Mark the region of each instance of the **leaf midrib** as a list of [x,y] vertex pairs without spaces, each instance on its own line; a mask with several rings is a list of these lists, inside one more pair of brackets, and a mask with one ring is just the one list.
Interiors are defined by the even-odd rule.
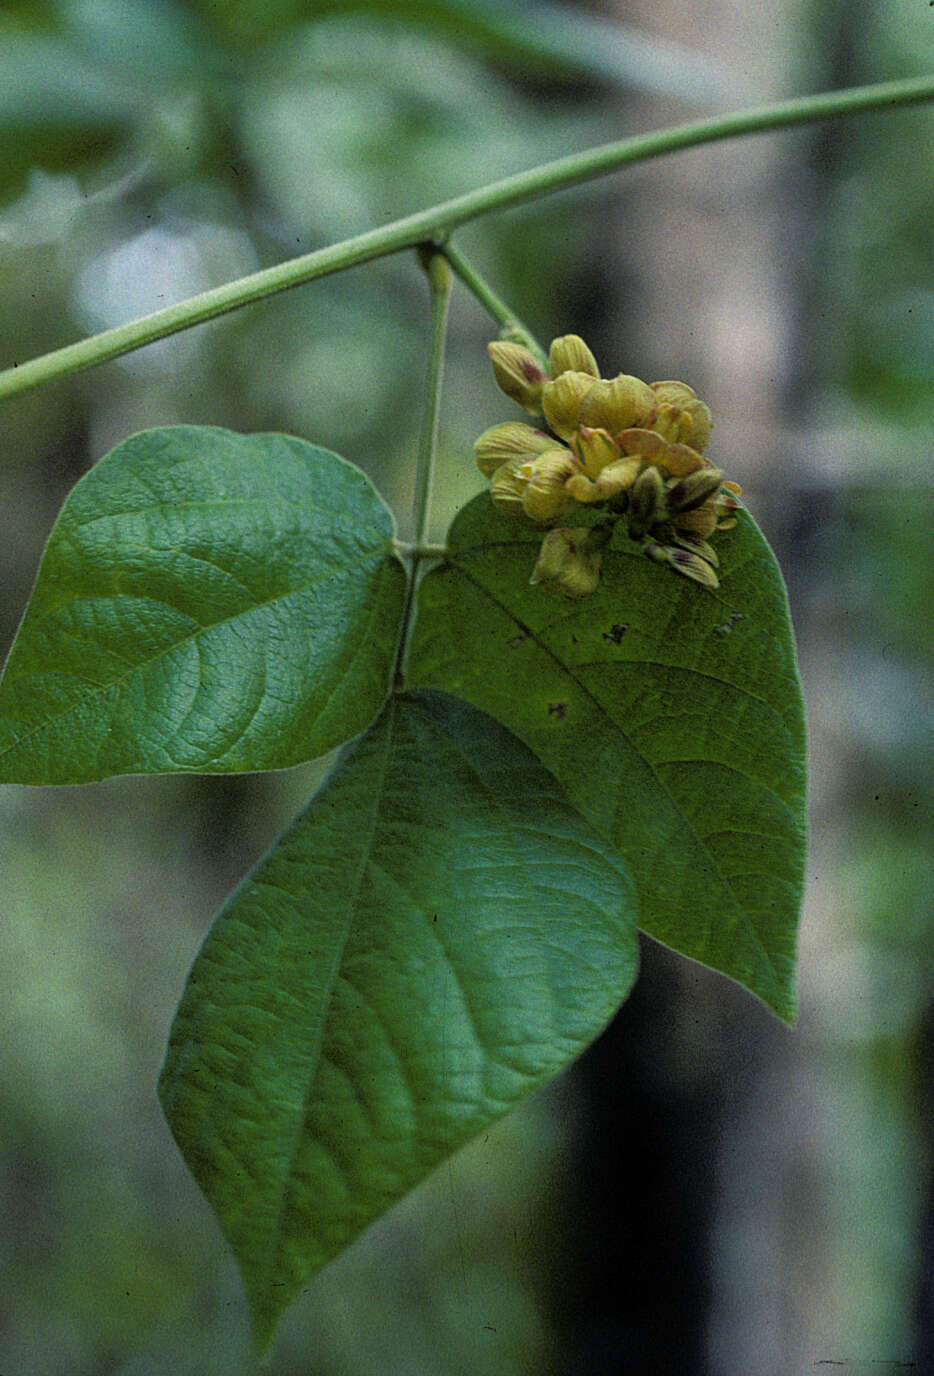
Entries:
[[[723,891],[728,895],[734,921],[744,922],[765,959],[773,978],[773,988],[781,996],[782,982],[771,956],[752,920],[741,905],[715,859],[649,761],[637,750],[621,725],[610,715],[600,700],[592,692],[544,641],[538,631],[522,622],[523,630],[536,646],[567,676],[625,742],[628,749],[642,761],[650,772],[660,792],[668,798],[672,807],[699,848],[707,857]],[[519,620],[504,601],[495,595],[486,584],[476,577],[458,556],[458,552],[449,550],[446,561],[467,579],[516,625]],[[709,918],[704,933],[703,950],[707,950],[709,946],[710,923]],[[614,818],[618,813],[620,804],[618,800],[614,806]],[[608,840],[616,848],[615,839],[609,835]],[[603,829],[595,822],[598,832]]]
[[322,1014],[318,1021],[316,1044],[310,1060],[314,1068],[307,1078],[302,1100],[302,1113],[296,1116],[296,1123],[288,1153],[288,1167],[279,1190],[275,1221],[270,1231],[266,1253],[268,1260],[262,1293],[267,1302],[272,1295],[281,1259],[281,1246],[289,1187],[301,1148],[310,1100],[316,1082],[322,1044],[335,985],[340,972],[344,953],[350,934],[379,816],[382,796],[391,753],[392,735],[395,725],[395,701],[391,697],[386,709],[387,717],[382,755],[378,767],[378,786],[371,791],[372,805],[366,824],[365,844],[360,843],[358,863],[353,878],[353,886],[345,906],[346,918],[342,940],[336,947],[326,991],[321,1001]]

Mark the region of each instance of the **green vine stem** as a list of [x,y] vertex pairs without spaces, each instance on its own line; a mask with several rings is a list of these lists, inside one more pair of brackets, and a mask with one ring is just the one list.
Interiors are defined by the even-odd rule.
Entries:
[[409,577],[400,629],[394,678],[395,691],[400,691],[403,683],[405,661],[413,618],[414,600],[421,564],[438,548],[428,545],[431,492],[437,445],[448,315],[452,282],[451,268],[443,252],[434,243],[418,247],[419,260],[427,275],[430,292],[430,341],[424,405],[416,465],[413,517],[415,542],[406,547]]
[[0,372],[0,400],[110,360],[153,342],[305,282],[441,237],[455,227],[490,212],[511,207],[602,176],[636,162],[710,142],[874,110],[890,109],[934,99],[934,75],[797,98],[728,115],[699,120],[653,133],[632,137],[568,156],[484,186],[394,222],[223,285],[138,320],[104,332]]

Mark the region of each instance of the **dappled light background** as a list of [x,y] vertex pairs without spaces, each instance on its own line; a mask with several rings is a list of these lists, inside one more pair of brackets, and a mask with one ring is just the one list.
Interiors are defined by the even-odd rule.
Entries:
[[[923,107],[687,151],[465,227],[457,239],[543,341],[570,330],[586,336],[606,371],[687,379],[714,409],[713,458],[739,483],[786,570],[811,729],[813,840],[801,944],[799,1025],[790,1032],[730,983],[647,942],[638,991],[581,1064],[446,1166],[314,1281],[286,1319],[269,1369],[284,1376],[533,1376],[625,1372],[782,1376],[832,1362],[847,1373],[934,1367],[934,1094],[933,622],[931,420],[934,398],[934,112]],[[610,138],[768,99],[929,71],[934,60],[934,11],[919,0],[666,3],[322,0],[13,0],[0,11],[0,367],[8,365],[509,173]],[[255,1370],[234,1262],[161,1120],[154,1087],[173,1010],[213,911],[303,802],[323,771],[319,763],[273,776],[115,780],[82,789],[0,789],[0,1187],[3,1199],[0,1371],[23,1376],[235,1376]],[[340,452],[371,474],[408,535],[427,338],[427,288],[410,253],[311,284],[2,405],[0,426],[0,646],[9,647],[52,522],[71,484],[122,437],[148,426],[187,422],[294,432]],[[492,328],[475,302],[455,288],[433,534],[481,487],[471,439],[510,411],[492,385],[484,349]]]

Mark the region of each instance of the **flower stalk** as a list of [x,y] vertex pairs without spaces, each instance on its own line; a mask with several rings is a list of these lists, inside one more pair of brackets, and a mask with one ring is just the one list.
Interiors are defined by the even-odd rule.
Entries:
[[430,295],[430,336],[424,405],[416,465],[413,513],[414,542],[403,547],[397,543],[397,549],[406,548],[405,561],[408,567],[406,598],[400,625],[394,678],[394,691],[401,691],[404,679],[404,668],[413,620],[415,593],[421,568],[426,559],[436,557],[439,547],[429,544],[430,502],[438,435],[448,316],[452,279],[449,262],[434,243],[418,246],[418,257],[428,279]]

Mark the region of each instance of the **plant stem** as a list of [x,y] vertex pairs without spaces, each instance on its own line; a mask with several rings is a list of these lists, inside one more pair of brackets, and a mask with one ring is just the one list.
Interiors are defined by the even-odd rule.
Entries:
[[439,245],[440,250],[445,256],[454,272],[494,319],[502,326],[501,337],[523,345],[535,355],[543,368],[547,369],[548,363],[547,356],[529,329],[455,246],[448,239]]
[[426,557],[438,557],[431,552],[438,548],[428,544],[431,488],[436,455],[448,314],[452,281],[451,269],[445,255],[436,244],[419,245],[418,255],[429,281],[431,318],[429,352],[424,405],[416,466],[415,489],[413,508],[414,542],[406,547],[409,578],[400,626],[394,677],[394,691],[401,691],[404,679],[404,667],[413,620],[414,604],[420,566]]
[[394,550],[401,559],[406,560],[439,559],[445,557],[448,547],[442,543],[430,543],[421,544],[395,539],[393,543]]
[[934,99],[934,76],[926,76],[804,97],[693,122],[603,145],[505,178],[376,229],[212,289],[136,321],[115,328],[0,372],[0,399],[102,363],[160,339],[300,284],[443,236],[454,227],[495,210],[501,210],[600,177],[632,163],[714,141],[873,110],[889,109]]
[[417,457],[413,514],[416,547],[427,545],[430,516],[430,497],[437,442],[448,313],[452,281],[451,270],[443,250],[433,244],[420,247],[419,257],[427,275],[430,289],[431,317],[429,355],[424,408]]

